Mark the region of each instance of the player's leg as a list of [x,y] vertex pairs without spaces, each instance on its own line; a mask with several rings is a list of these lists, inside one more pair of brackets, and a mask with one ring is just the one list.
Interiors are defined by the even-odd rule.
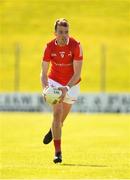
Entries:
[[63,103],[60,103],[53,105],[53,117],[52,126],[52,130],[53,138],[56,139],[60,139],[61,137],[61,121],[63,114]]
[[[63,126],[63,122],[64,122],[71,109],[72,105],[73,104],[64,103],[63,101],[63,111],[61,121],[61,128]],[[50,129],[46,135],[44,136],[43,141],[44,144],[49,144],[52,140],[53,139],[51,127]]]
[[[69,98],[67,95],[65,98],[63,104],[63,114],[61,122],[63,122],[60,124],[63,124],[64,121],[70,111],[71,108],[73,103],[76,101],[78,95],[79,89],[80,88],[76,85],[77,86],[72,87],[67,94],[69,94]],[[45,136],[44,135],[43,142],[45,144],[49,144],[52,140],[52,133],[51,128]],[[59,87],[63,86],[62,85],[55,81],[51,79],[48,79],[49,86]]]
[[55,163],[62,162],[61,151],[61,121],[63,113],[63,103],[60,103],[53,106],[53,114],[52,129],[51,127],[53,138],[55,150],[55,154],[54,161]]
[[54,161],[55,163],[60,162],[62,161],[61,152],[61,137],[62,125],[65,119],[70,111],[72,105],[67,103],[60,103],[53,106],[53,115],[52,130],[53,137],[55,150],[55,156]]
[[63,102],[63,112],[61,122],[61,126],[63,126],[63,124],[66,118],[70,111],[72,107],[72,104],[70,104]]
[[[78,94],[79,90],[79,87],[77,86],[75,86],[71,88],[64,99],[63,103],[61,103],[54,105],[53,110],[53,118],[52,127],[49,132],[48,132],[44,138],[45,142],[48,142],[44,144],[47,144],[52,141],[52,138],[54,138],[54,143],[56,154],[55,153],[56,157],[55,155],[54,161],[55,163],[60,162],[62,161],[61,152],[61,128],[65,120],[71,109],[72,105],[77,99]],[[53,137],[52,135],[53,133]]]
[[[60,103],[53,106],[53,116],[52,127],[48,133],[45,137],[44,140],[48,141],[48,144],[50,141],[51,143],[52,137],[54,141],[55,153],[54,161],[55,163],[62,162],[61,147],[61,134],[63,123],[65,120],[71,109],[72,105],[73,104],[63,103],[65,102],[61,103]],[[52,135],[53,133],[53,137]]]

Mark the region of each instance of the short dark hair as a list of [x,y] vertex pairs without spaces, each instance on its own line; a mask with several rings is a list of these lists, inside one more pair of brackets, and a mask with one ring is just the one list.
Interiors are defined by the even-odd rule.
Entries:
[[55,31],[57,30],[57,26],[59,25],[60,26],[69,27],[68,21],[66,19],[62,18],[61,19],[57,19],[54,25]]

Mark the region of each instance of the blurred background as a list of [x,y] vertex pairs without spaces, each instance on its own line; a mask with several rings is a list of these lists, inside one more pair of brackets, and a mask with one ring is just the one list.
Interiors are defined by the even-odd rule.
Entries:
[[39,75],[40,73],[42,56],[44,47],[47,42],[54,38],[54,23],[56,19],[64,17],[69,21],[70,27],[70,35],[80,41],[83,47],[84,57],[84,62],[82,74],[81,91],[84,92],[130,92],[130,17],[130,1],[128,0],[62,0],[62,2],[58,0],[18,0],[20,1],[12,0],[0,0],[0,92],[42,92]]

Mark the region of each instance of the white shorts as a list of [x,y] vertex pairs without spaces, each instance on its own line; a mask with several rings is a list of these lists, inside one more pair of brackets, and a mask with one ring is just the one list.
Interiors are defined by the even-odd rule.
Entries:
[[[79,83],[69,89],[63,101],[64,102],[70,104],[71,104],[75,103],[77,99],[80,92],[80,88]],[[59,83],[49,78],[48,77],[48,82],[49,86],[56,87],[62,87],[64,86]]]

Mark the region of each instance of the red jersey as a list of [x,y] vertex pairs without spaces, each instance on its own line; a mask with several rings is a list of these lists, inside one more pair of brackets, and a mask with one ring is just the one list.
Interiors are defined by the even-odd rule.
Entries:
[[[51,65],[50,70],[48,74],[48,77],[57,82],[58,82],[63,85],[66,85],[72,77],[74,73],[73,66],[73,60],[80,61],[83,59],[82,50],[79,42],[78,42],[74,39],[69,37],[68,42],[65,46],[59,46],[56,41],[56,39],[53,39],[51,42],[47,43],[44,53],[43,57],[43,61],[51,62]],[[78,83],[80,81],[79,79]]]

